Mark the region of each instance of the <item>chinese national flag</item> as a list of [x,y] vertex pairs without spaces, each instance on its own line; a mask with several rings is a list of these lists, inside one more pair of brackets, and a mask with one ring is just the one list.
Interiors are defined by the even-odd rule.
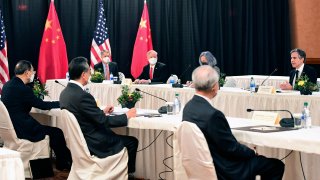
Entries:
[[151,34],[150,24],[148,10],[147,5],[145,0],[142,16],[140,22],[139,27],[134,46],[131,68],[131,73],[134,78],[137,78],[142,72],[144,66],[148,64],[146,54],[148,51],[153,49]]
[[47,79],[58,79],[65,78],[66,74],[68,70],[68,61],[65,43],[60,25],[53,1],[51,1],[49,11],[46,22],[41,44],[40,49],[38,68],[38,76],[41,82],[45,83]]

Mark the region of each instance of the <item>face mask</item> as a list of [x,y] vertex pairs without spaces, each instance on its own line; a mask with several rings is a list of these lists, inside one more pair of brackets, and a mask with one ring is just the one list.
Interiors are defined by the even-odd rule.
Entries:
[[110,62],[110,58],[109,57],[105,57],[101,60],[105,63],[109,63]]
[[208,65],[208,63],[206,62],[201,62],[202,65]]
[[148,60],[151,65],[155,65],[157,61],[157,58],[151,58]]
[[29,81],[30,83],[33,82],[35,74],[32,74]]

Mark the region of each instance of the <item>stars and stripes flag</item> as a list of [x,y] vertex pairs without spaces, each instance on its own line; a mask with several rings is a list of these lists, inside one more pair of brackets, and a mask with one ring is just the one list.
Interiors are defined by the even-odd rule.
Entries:
[[[92,44],[90,54],[91,52],[91,67],[100,62],[101,62],[101,51],[104,50],[108,50],[110,53],[111,55],[111,49],[109,41],[108,30],[107,26],[106,25],[106,17],[104,13],[103,3],[102,0],[99,0],[99,4],[98,11],[97,21],[93,36]],[[111,56],[110,59],[111,61]]]
[[0,87],[0,95],[2,90],[3,84],[9,80],[9,70],[7,54],[6,39],[4,23],[3,18],[2,11],[0,8],[0,82],[1,80]]
[[64,79],[68,70],[68,60],[66,46],[59,21],[54,4],[53,0],[51,0],[49,11],[46,21],[43,35],[40,48],[38,68],[38,76],[41,83],[45,83],[49,79]]
[[151,33],[149,17],[147,5],[146,1],[144,1],[144,8],[142,14],[141,20],[140,21],[138,30],[134,46],[131,67],[131,73],[134,78],[137,78],[142,72],[144,66],[148,64],[148,62],[146,54],[148,51],[153,49]]

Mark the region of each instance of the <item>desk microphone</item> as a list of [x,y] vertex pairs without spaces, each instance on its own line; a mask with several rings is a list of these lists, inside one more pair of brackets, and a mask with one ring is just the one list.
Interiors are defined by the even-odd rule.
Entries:
[[183,85],[181,83],[181,79],[190,68],[191,66],[191,64],[189,64],[185,70],[186,71],[183,71],[178,79],[177,83],[173,84],[172,85],[173,88],[183,88]]
[[265,80],[264,79],[260,86],[262,86],[266,80],[268,80],[270,77],[271,76],[279,69],[275,68],[272,73],[269,74]]
[[282,118],[280,121],[280,125],[283,127],[294,127],[294,119],[292,113],[288,110],[261,110],[247,109],[247,112],[258,111],[281,111],[288,112],[290,114],[291,118]]
[[[149,95],[159,99],[166,102],[168,101],[164,99],[149,93],[141,90],[139,88],[135,88],[136,91],[141,92],[142,92]],[[158,110],[159,113],[163,114],[167,113],[167,109],[166,106],[161,106]]]
[[64,87],[67,87],[61,83],[57,80],[55,80],[55,84],[56,83]]

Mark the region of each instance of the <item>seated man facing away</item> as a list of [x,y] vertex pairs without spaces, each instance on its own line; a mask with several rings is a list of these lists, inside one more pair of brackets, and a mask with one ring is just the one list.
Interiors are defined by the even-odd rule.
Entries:
[[6,107],[9,113],[13,125],[18,138],[22,139],[26,139],[32,142],[37,142],[44,139],[45,135],[49,135],[50,142],[50,146],[53,150],[56,156],[56,168],[59,170],[70,170],[72,161],[71,155],[69,149],[67,148],[63,133],[61,129],[54,127],[46,126],[42,125],[29,114],[32,107],[33,107],[45,110],[49,110],[53,108],[59,108],[59,102],[46,102],[39,98],[34,95],[33,91],[30,87],[25,84],[33,82],[34,77],[35,73],[34,69],[31,63],[25,60],[20,60],[16,65],[14,71],[16,76],[14,77],[4,85],[1,99]]
[[116,127],[127,126],[129,119],[136,116],[136,109],[134,108],[130,109],[126,114],[113,116],[106,115],[106,113],[110,113],[114,110],[112,106],[108,106],[102,110],[98,107],[94,98],[91,94],[84,91],[84,87],[88,82],[91,76],[89,64],[87,59],[83,57],[76,57],[70,63],[68,69],[69,71],[70,81],[65,89],[60,93],[60,105],[61,109],[66,109],[74,114],[79,124],[91,154],[100,158],[104,158],[118,153],[125,147],[127,148],[129,157],[128,164],[128,172],[131,173],[135,172],[135,164],[138,141],[135,137],[118,135],[111,130],[112,127]]
[[287,82],[280,84],[280,88],[283,90],[293,90],[294,88],[295,83],[301,76],[302,75],[306,75],[309,79],[309,81],[315,84],[317,83],[317,73],[314,68],[305,64],[306,60],[306,54],[303,50],[296,48],[298,49],[295,49],[291,50],[290,55],[291,53],[291,62],[293,68],[295,68],[291,71],[290,72],[290,77],[289,82]]
[[191,76],[197,93],[194,96],[185,106],[183,112],[183,120],[195,123],[201,130],[206,138],[213,161],[217,173],[218,179],[222,179],[251,180],[255,179],[255,175],[260,175],[261,179],[276,180],[281,180],[284,172],[284,165],[279,159],[268,158],[256,154],[255,151],[239,143],[235,138],[232,133],[228,123],[223,113],[213,107],[210,100],[215,97],[219,88],[219,83],[218,85],[219,77],[217,71],[208,65],[204,65],[195,69]]
[[168,72],[167,67],[164,63],[158,62],[157,61],[157,52],[153,50],[151,50],[147,52],[147,57],[149,64],[145,65],[142,72],[138,78],[134,81],[134,83],[141,84],[145,84],[153,82],[159,82],[166,83],[167,80],[169,76],[168,77]]

